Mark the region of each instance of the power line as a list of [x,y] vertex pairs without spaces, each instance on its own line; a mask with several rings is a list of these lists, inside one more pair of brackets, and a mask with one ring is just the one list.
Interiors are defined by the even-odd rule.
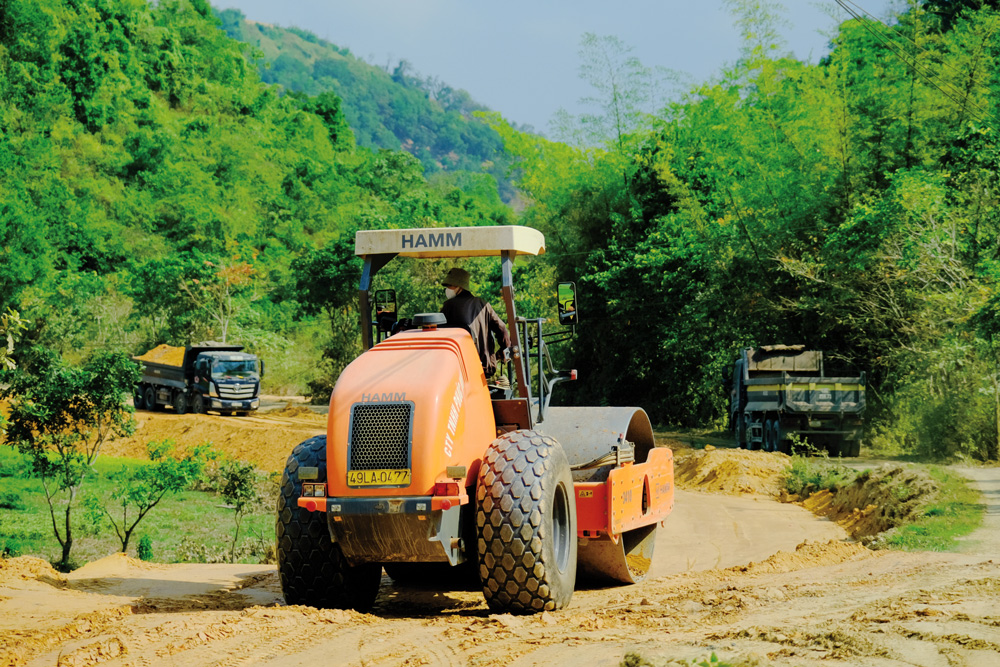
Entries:
[[[911,59],[902,47],[895,43],[880,30],[873,28],[875,23],[881,28],[889,28],[879,20],[871,18],[871,14],[850,0],[836,0],[838,5],[854,18],[881,44],[912,69],[914,73],[957,106],[968,109],[977,122],[989,126],[985,119],[988,114],[988,109],[982,107],[965,91],[950,82],[945,82],[945,86],[952,90],[947,90],[938,83],[941,79],[940,75],[928,66],[920,64],[915,55]],[[926,54],[927,51],[908,38],[902,37]],[[990,34],[996,29],[994,24]]]

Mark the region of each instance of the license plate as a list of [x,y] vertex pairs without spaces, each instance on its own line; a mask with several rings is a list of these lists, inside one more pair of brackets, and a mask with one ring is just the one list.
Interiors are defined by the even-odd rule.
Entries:
[[347,482],[349,486],[407,486],[411,483],[411,469],[393,469],[391,470],[366,470],[348,471],[347,478]]
[[824,392],[818,394],[817,401],[825,401],[829,402],[832,401],[832,394],[829,392]]

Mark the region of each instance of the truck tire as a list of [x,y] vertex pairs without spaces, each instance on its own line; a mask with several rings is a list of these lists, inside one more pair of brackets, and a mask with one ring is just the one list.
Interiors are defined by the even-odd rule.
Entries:
[[774,419],[769,419],[764,422],[764,452],[773,452],[778,450],[777,440],[775,438],[776,435],[774,425]]
[[203,414],[206,412],[206,408],[204,398],[202,394],[196,394],[192,397],[191,404],[191,411],[196,414]]
[[326,513],[312,512],[297,506],[296,502],[301,493],[301,483],[298,477],[299,468],[306,466],[319,468],[319,482],[326,481],[326,435],[310,438],[296,446],[286,463],[278,496],[276,526],[278,572],[283,595],[287,605],[300,604],[323,608],[353,609],[363,612],[370,610],[379,590],[382,568],[380,564],[369,563],[352,566],[344,559],[340,547],[332,541],[326,523]]
[[861,442],[860,438],[855,438],[857,439],[852,440],[850,446],[848,454],[845,456],[854,457],[859,457],[860,455]]
[[134,408],[137,410],[141,410],[144,406],[142,386],[137,384],[134,388],[133,397]]
[[786,432],[779,419],[775,421],[775,433],[776,451],[789,455],[791,454],[791,441],[787,436]]
[[147,385],[143,393],[145,410],[154,411],[158,409],[156,401],[156,389],[151,385]]
[[480,579],[487,604],[494,611],[517,613],[533,613],[563,608],[569,604],[575,583],[577,560],[575,495],[570,467],[563,449],[555,439],[530,430],[519,430],[502,435],[491,443],[480,468],[477,487],[477,547]]
[[174,396],[172,401],[172,405],[176,414],[181,415],[187,414],[188,406],[188,400],[185,392],[181,391],[177,391]]

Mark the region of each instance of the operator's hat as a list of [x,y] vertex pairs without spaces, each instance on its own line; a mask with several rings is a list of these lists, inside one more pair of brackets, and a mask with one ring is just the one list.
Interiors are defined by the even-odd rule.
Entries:
[[453,267],[448,272],[441,282],[442,285],[448,286],[448,285],[460,287],[465,290],[469,290],[470,273],[458,267]]

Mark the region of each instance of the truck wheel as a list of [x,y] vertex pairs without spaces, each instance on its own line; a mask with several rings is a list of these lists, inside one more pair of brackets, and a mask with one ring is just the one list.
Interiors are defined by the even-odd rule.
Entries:
[[732,429],[733,431],[735,443],[738,448],[745,448],[746,432],[746,425],[744,420],[738,413],[734,413],[731,418]]
[[315,467],[319,469],[319,482],[326,481],[326,435],[310,438],[296,446],[286,463],[278,497],[276,527],[278,572],[283,595],[287,604],[300,604],[324,608],[350,608],[364,612],[372,607],[380,585],[382,568],[380,564],[370,563],[351,566],[344,558],[338,545],[332,541],[326,523],[326,513],[312,512],[297,506],[296,501],[301,493],[301,484],[297,475],[300,467]]
[[195,394],[191,401],[191,409],[193,413],[198,414],[203,414],[206,412],[206,408],[204,399],[203,395],[199,394]]
[[528,430],[520,430],[504,434],[491,443],[480,468],[477,489],[478,560],[480,577],[486,602],[492,610],[519,613],[532,613],[563,608],[568,605],[574,589],[577,561],[576,509],[572,476],[566,455],[556,439]]
[[791,454],[791,441],[786,436],[785,430],[782,426],[780,420],[775,420],[775,435],[776,451],[789,455]]
[[178,391],[173,398],[172,405],[176,414],[181,415],[185,414],[188,409],[188,400],[186,394],[182,391]]
[[850,446],[849,451],[845,456],[854,457],[859,457],[860,455],[861,442],[860,438],[855,438],[857,439],[852,440]]
[[137,385],[134,389],[133,396],[133,400],[135,409],[139,410],[143,409],[144,405],[142,393],[142,389],[141,385]]
[[145,409],[152,411],[159,409],[156,402],[156,392],[153,386],[147,385],[143,393]]
[[776,427],[774,420],[770,420],[770,419],[765,421],[764,434],[764,445],[763,449],[768,452],[774,452],[777,450]]

